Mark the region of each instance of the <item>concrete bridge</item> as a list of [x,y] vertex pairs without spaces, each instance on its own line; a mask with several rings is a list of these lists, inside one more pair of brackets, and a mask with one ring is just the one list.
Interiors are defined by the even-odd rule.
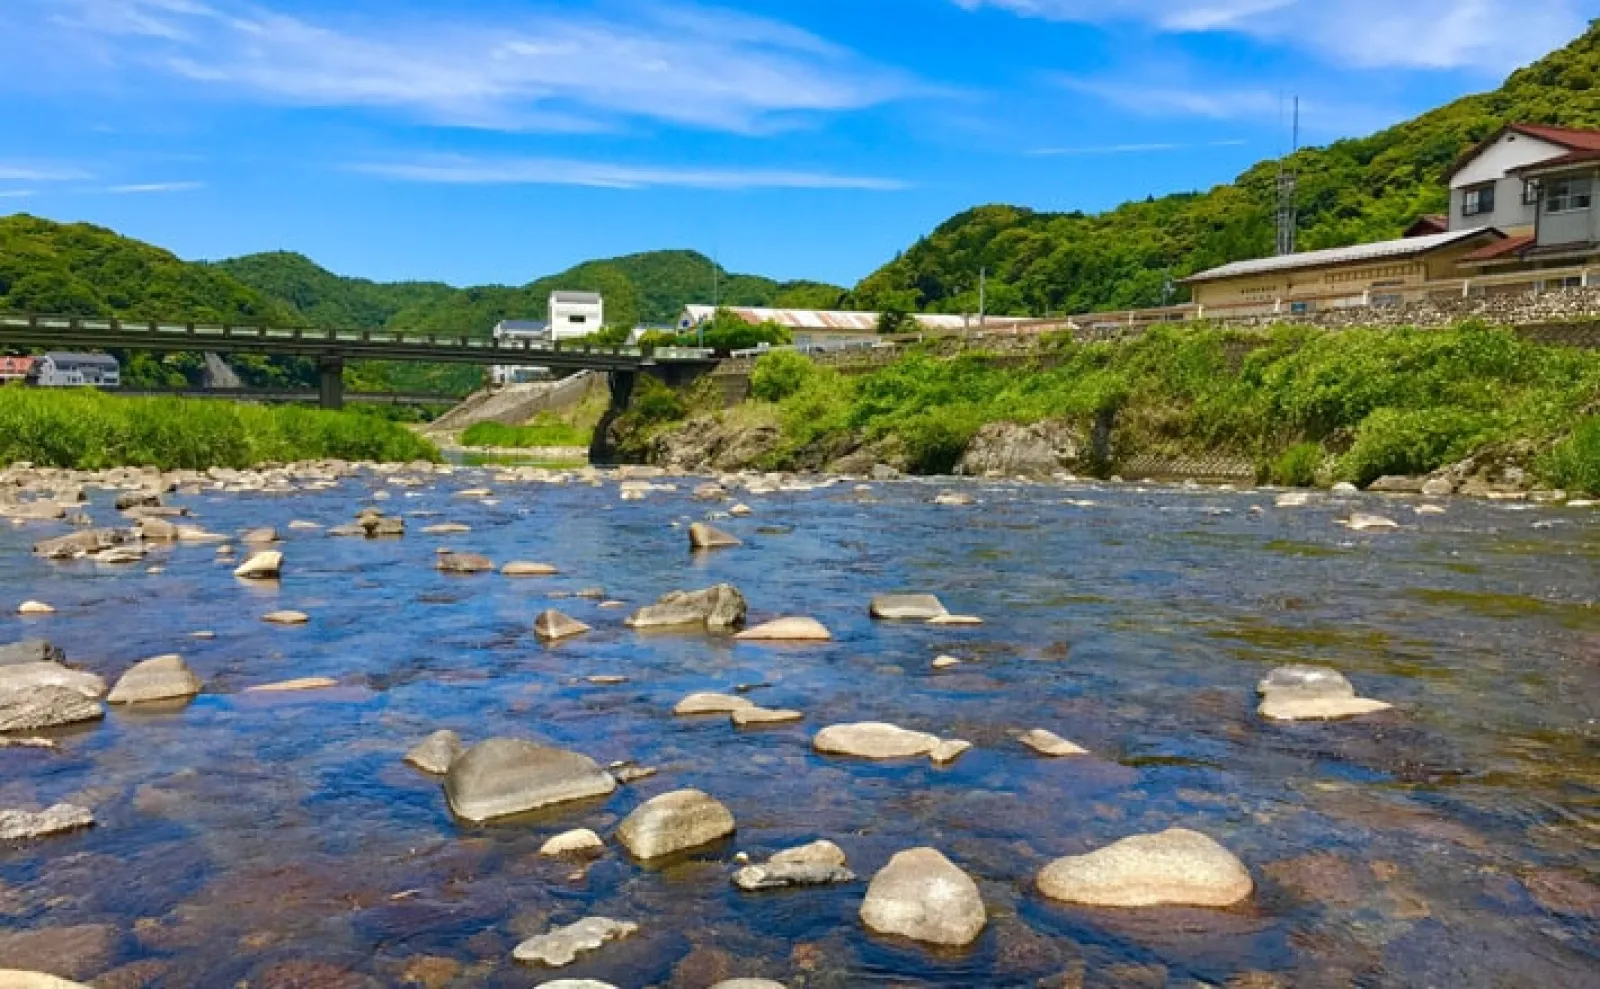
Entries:
[[648,353],[636,347],[601,348],[578,345],[546,344],[528,340],[497,340],[491,337],[386,331],[259,327],[72,317],[25,313],[0,314],[0,346],[41,347],[68,350],[142,350],[264,354],[316,358],[319,368],[318,403],[325,408],[341,408],[344,401],[342,372],[347,359],[542,367],[557,371],[594,370],[611,374],[614,392],[627,395],[638,372],[652,373],[675,385],[699,376],[717,363],[710,351],[688,348],[658,348]]
[[[154,397],[161,396],[200,399],[218,399],[270,404],[320,404],[323,396],[318,392],[283,389],[237,388],[139,388],[120,387],[106,390],[110,394],[135,397]],[[462,396],[433,393],[362,392],[346,392],[342,399],[347,403],[379,405],[416,406],[453,406],[461,401]]]

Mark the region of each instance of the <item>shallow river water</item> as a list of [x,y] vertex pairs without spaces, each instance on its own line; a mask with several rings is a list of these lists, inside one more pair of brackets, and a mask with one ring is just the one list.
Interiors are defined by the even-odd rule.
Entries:
[[[0,531],[0,642],[43,635],[110,681],[136,660],[177,651],[205,681],[204,693],[180,711],[111,711],[103,722],[57,734],[58,750],[0,749],[0,807],[40,807],[64,799],[94,808],[95,828],[0,849],[0,965],[46,968],[99,985],[346,989],[371,986],[529,987],[559,977],[692,989],[742,975],[803,987],[1586,987],[1600,982],[1600,511],[1458,501],[1436,516],[1372,496],[1275,509],[1270,493],[1143,487],[968,485],[977,506],[932,507],[932,483],[876,484],[869,502],[849,486],[741,497],[755,515],[716,523],[745,539],[743,547],[692,557],[681,526],[719,507],[690,499],[693,481],[625,503],[615,489],[494,482],[492,471],[461,470],[378,504],[411,517],[403,540],[367,541],[287,528],[291,519],[344,524],[385,482],[369,474],[296,496],[209,493],[177,499],[213,532],[274,524],[284,536],[285,576],[275,587],[237,581],[209,546],[182,545],[133,567],[40,561],[28,546],[66,528],[37,522]],[[472,740],[515,735],[660,769],[606,798],[482,827],[452,820],[438,782],[400,762],[408,746],[440,727]],[[1087,910],[1042,900],[1032,879],[1052,859],[1175,825],[1206,832],[1241,857],[1257,882],[1253,898],[1231,910]],[[869,934],[856,917],[868,878],[899,849],[933,845],[978,880],[991,920],[970,950],[938,952]],[[835,632],[834,643],[776,648],[703,635],[640,635],[575,591],[598,586],[633,609],[668,591],[728,581],[747,595],[752,619],[812,614]],[[738,820],[734,839],[663,866],[639,866],[611,839],[616,823],[643,799],[690,786],[717,796]],[[1255,714],[1255,681],[1284,662],[1332,664],[1395,711],[1341,723],[1266,724]],[[867,763],[815,754],[809,738],[827,723],[882,720],[976,743],[957,763]],[[766,853],[818,838],[837,841],[862,879],[842,886],[746,895],[729,884],[734,852]],[[512,961],[519,940],[594,913],[638,922],[642,929],[556,973]],[[752,684],[758,704],[804,710],[803,723],[756,730],[670,715],[682,695]],[[987,624],[966,628],[872,622],[866,608],[873,593],[926,590]],[[557,564],[557,578],[449,577],[431,569],[436,547]],[[578,826],[600,831],[609,850],[586,870],[536,854],[551,834]],[[530,634],[534,615],[555,606],[596,627],[588,636],[547,648]],[[1014,739],[1040,726],[1089,748],[1089,758],[1041,759]],[[251,685],[313,675],[337,678],[337,689],[271,696],[243,693]],[[1355,508],[1396,518],[1400,531],[1355,534],[1333,524]],[[310,613],[306,627],[268,626],[260,616],[281,607]],[[32,620],[9,614],[26,597],[52,602],[58,613]],[[423,524],[466,522],[466,535],[423,536]],[[497,505],[452,496],[480,484],[494,488]],[[115,525],[109,492],[94,492],[93,515]],[[971,662],[936,674],[929,661],[946,652]],[[606,673],[631,679],[604,687],[583,678]]]

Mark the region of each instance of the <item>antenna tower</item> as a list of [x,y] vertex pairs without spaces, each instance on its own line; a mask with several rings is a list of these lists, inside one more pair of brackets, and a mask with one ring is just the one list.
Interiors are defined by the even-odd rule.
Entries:
[[1278,205],[1277,210],[1277,255],[1282,256],[1295,254],[1298,219],[1297,210],[1297,177],[1291,166],[1293,156],[1298,152],[1299,138],[1299,99],[1295,96],[1293,107],[1293,137],[1292,150],[1288,158],[1280,159],[1277,180]]

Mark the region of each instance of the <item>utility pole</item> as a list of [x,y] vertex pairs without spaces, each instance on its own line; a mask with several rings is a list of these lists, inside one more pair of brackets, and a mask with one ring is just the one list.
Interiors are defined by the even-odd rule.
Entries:
[[1299,129],[1299,98],[1295,96],[1293,106],[1292,149],[1288,158],[1280,159],[1277,180],[1278,205],[1277,210],[1277,255],[1283,256],[1295,253],[1297,228],[1297,178],[1290,164],[1293,156],[1298,153]]

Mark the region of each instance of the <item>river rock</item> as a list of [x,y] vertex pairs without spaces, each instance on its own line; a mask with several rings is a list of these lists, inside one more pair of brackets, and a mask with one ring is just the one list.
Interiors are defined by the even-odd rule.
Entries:
[[64,651],[43,639],[27,639],[12,643],[0,645],[0,667],[25,663],[46,662],[61,663],[65,658]]
[[266,551],[254,554],[234,571],[234,577],[246,579],[276,579],[280,577],[283,558],[282,553],[275,551]]
[[478,743],[451,763],[445,782],[445,794],[452,810],[458,817],[475,822],[521,813],[556,804],[610,794],[617,786],[615,779],[603,771],[595,761],[582,754],[517,739],[497,738]]
[[92,989],[84,984],[63,979],[48,974],[8,969],[0,970],[0,989]]
[[360,526],[366,538],[373,539],[377,538],[400,537],[404,535],[405,525],[403,518],[395,516],[386,516],[379,513],[360,516],[356,524]]
[[1358,697],[1351,682],[1339,672],[1328,668],[1308,666],[1288,666],[1274,669],[1257,686],[1263,698],[1257,711],[1266,719],[1284,721],[1309,720],[1334,720],[1391,709],[1392,705],[1379,701]]
[[1045,729],[1032,729],[1022,734],[1019,739],[1025,745],[1039,754],[1050,757],[1060,757],[1089,754],[1087,750]]
[[470,526],[462,523],[440,523],[427,526],[422,529],[423,534],[436,535],[451,535],[468,533],[472,531]]
[[1347,520],[1343,520],[1341,524],[1354,531],[1390,530],[1398,528],[1398,524],[1393,520],[1383,516],[1360,513],[1353,513]]
[[1423,495],[1431,497],[1443,497],[1453,494],[1455,490],[1455,484],[1446,477],[1433,477],[1424,482],[1421,489]]
[[959,475],[981,477],[992,472],[1009,477],[1049,478],[1057,472],[1076,468],[1083,442],[1076,431],[1064,420],[1046,420],[1029,425],[1001,422],[986,424],[973,436],[954,472]]
[[21,603],[17,609],[17,614],[24,616],[38,616],[56,613],[56,609],[49,604],[35,600],[28,600]]
[[747,708],[731,711],[730,721],[737,727],[748,727],[791,723],[802,720],[804,716],[800,711],[788,709],[769,709],[754,706]]
[[909,730],[887,723],[865,722],[827,726],[816,734],[812,743],[816,750],[825,754],[842,755],[879,760],[910,758],[929,754],[939,745],[940,739],[931,734]]
[[723,804],[699,790],[687,789],[662,794],[639,806],[622,822],[617,833],[618,840],[638,859],[651,860],[708,844],[735,832],[734,817]]
[[737,517],[747,517],[753,515],[753,509],[749,506],[742,503],[737,503],[728,510],[730,516]]
[[520,962],[541,964],[551,967],[562,967],[570,964],[581,954],[592,952],[608,942],[630,936],[639,930],[637,924],[604,917],[589,917],[564,927],[558,927],[545,934],[528,939],[514,948],[513,957]]
[[115,510],[122,511],[136,508],[157,507],[161,506],[161,498],[158,493],[146,490],[134,490],[120,493],[114,501]]
[[846,857],[843,851],[831,841],[821,840],[777,853],[765,864],[745,866],[733,875],[733,883],[742,890],[753,891],[798,886],[840,883],[854,881],[855,875],[846,867]]
[[876,596],[872,599],[869,610],[872,618],[891,620],[927,621],[947,615],[948,611],[936,596],[929,594],[887,594]]
[[495,571],[494,563],[483,555],[470,553],[445,552],[437,555],[435,568],[441,572],[453,574],[474,574]]
[[25,731],[93,720],[103,717],[105,711],[99,701],[67,687],[51,686],[8,688],[0,683],[0,732]]
[[832,635],[827,628],[815,619],[807,617],[788,617],[761,624],[738,633],[737,639],[747,641],[827,641],[832,639]]
[[584,856],[598,855],[604,848],[604,842],[597,833],[590,829],[581,828],[568,831],[548,839],[540,848],[539,854],[548,857],[557,857],[573,855]]
[[106,684],[103,678],[85,671],[75,670],[57,662],[34,662],[30,663],[18,663],[0,666],[0,691],[25,691],[49,687],[69,689],[89,699],[99,699],[106,694]]
[[944,670],[958,667],[963,664],[960,659],[949,656],[940,656],[932,661],[931,667],[936,670]]
[[[11,841],[37,838],[88,827],[94,824],[93,815],[88,809],[67,803],[58,803],[41,812],[33,812],[21,810],[0,810],[0,840]],[[0,989],[4,988],[4,982],[0,979]]]
[[37,556],[53,560],[76,559],[127,542],[130,534],[120,530],[105,528],[85,530],[42,541],[34,545],[32,551]]
[[1227,907],[1250,897],[1254,886],[1248,871],[1233,854],[1205,834],[1174,827],[1155,835],[1134,835],[1087,854],[1060,858],[1046,866],[1037,877],[1038,890],[1048,898],[1090,906],[1121,907],[1182,906]]
[[302,625],[309,622],[309,616],[303,612],[292,610],[279,610],[264,615],[262,620],[269,623],[283,625]]
[[1345,481],[1339,481],[1330,486],[1330,493],[1338,495],[1352,495],[1359,494],[1359,489],[1352,483]]
[[719,982],[710,987],[710,989],[787,989],[783,984],[771,980],[752,978],[737,978]]
[[747,612],[747,604],[742,594],[730,584],[720,584],[710,588],[693,592],[675,591],[664,596],[655,604],[642,608],[626,620],[625,625],[636,628],[677,627],[689,625],[702,625],[711,629],[722,630],[736,628],[744,623]]
[[945,614],[927,620],[926,624],[938,626],[975,626],[984,624],[984,619],[978,616]]
[[1386,475],[1378,478],[1369,484],[1367,490],[1378,493],[1405,494],[1421,493],[1424,483],[1423,479],[1417,477],[1400,475]]
[[743,697],[711,692],[698,692],[689,695],[678,702],[673,709],[674,715],[685,716],[716,714],[725,714],[756,707],[754,703]]
[[559,574],[559,570],[554,566],[542,563],[525,561],[511,561],[501,568],[501,575],[509,577],[525,577],[548,576]]
[[146,517],[141,519],[135,531],[138,539],[147,542],[176,542],[179,538],[178,526],[161,518]]
[[941,506],[963,507],[975,504],[975,500],[971,495],[961,492],[944,491],[938,494],[933,500],[933,504]]
[[245,531],[239,536],[239,541],[247,545],[258,545],[275,543],[280,541],[279,535],[273,527],[260,527]]
[[404,757],[404,761],[425,772],[436,775],[445,775],[453,763],[461,754],[464,748],[461,738],[456,732],[446,729],[441,729],[433,733],[408,751]]
[[730,534],[703,523],[692,523],[689,529],[689,533],[691,548],[698,550],[737,547],[742,545],[742,541]]
[[591,631],[590,626],[555,609],[548,609],[537,617],[534,624],[534,631],[537,637],[548,642],[564,640]]
[[940,740],[936,747],[929,753],[930,760],[936,764],[945,765],[954,761],[973,747],[971,742],[957,739]]
[[305,677],[247,687],[247,693],[287,693],[327,689],[337,687],[337,681],[327,677]]
[[870,930],[882,934],[896,935],[938,945],[964,946],[975,940],[986,925],[986,911],[975,882],[936,849],[923,847],[899,852],[873,877],[860,910],[861,919]]
[[192,697],[200,692],[202,685],[200,680],[175,653],[145,660],[132,667],[119,679],[107,698],[108,702],[115,704],[150,702]]
[[140,545],[129,545],[110,548],[92,555],[91,559],[98,563],[107,564],[130,564],[139,562],[145,558],[146,550]]
[[1276,497],[1274,503],[1275,507],[1304,507],[1310,503],[1311,497],[1307,492],[1296,491],[1282,494]]

